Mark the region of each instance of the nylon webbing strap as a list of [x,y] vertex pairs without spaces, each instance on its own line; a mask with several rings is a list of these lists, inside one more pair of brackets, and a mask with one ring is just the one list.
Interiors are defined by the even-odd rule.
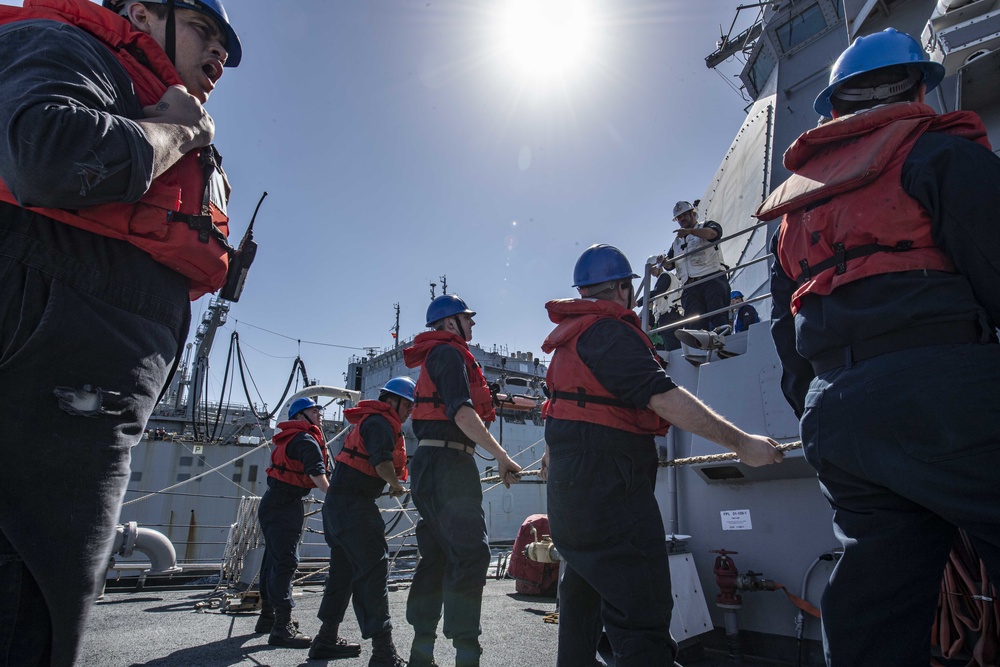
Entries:
[[361,453],[359,449],[353,448],[343,447],[341,451],[346,453],[352,458],[360,458],[365,460],[369,460],[370,456],[366,454]]
[[905,239],[894,246],[887,246],[874,243],[855,247],[847,250],[842,243],[833,243],[834,255],[810,266],[805,258],[799,262],[801,272],[796,281],[798,285],[802,285],[813,277],[833,267],[838,275],[845,273],[847,268],[847,262],[874,254],[878,252],[905,252],[912,248],[913,242]]
[[554,402],[559,399],[569,400],[577,403],[578,407],[586,407],[586,403],[598,404],[627,409],[635,409],[635,407],[621,400],[610,397],[603,397],[585,393],[584,388],[578,388],[577,392],[552,391],[552,401]]
[[432,396],[428,398],[424,397],[415,397],[414,403],[432,403],[436,407],[445,403],[441,400],[437,392],[434,392]]
[[168,14],[165,29],[165,39],[166,53],[170,61],[176,64],[175,13],[175,0],[168,0]]

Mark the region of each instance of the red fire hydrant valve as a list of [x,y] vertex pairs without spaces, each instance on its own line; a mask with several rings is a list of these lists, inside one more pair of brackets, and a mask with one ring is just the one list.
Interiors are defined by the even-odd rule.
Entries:
[[739,552],[721,549],[709,551],[720,555],[715,560],[713,571],[716,576],[716,580],[721,592],[716,595],[717,604],[739,606],[743,603],[740,595],[736,595],[738,571],[735,562],[728,556]]

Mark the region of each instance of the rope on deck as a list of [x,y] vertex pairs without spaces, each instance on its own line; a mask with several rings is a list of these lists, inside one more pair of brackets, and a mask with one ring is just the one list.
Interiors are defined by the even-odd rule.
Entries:
[[220,579],[217,588],[231,587],[241,580],[243,573],[244,560],[250,550],[263,545],[263,537],[257,516],[260,501],[260,497],[254,496],[248,496],[241,499],[236,521],[231,527],[228,537],[220,572]]

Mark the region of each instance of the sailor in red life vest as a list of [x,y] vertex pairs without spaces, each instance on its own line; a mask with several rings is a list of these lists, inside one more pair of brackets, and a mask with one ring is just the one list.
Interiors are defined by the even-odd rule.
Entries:
[[[225,280],[227,255],[225,205],[228,191],[213,148],[214,122],[203,108],[225,68],[238,64],[242,48],[219,0],[178,0],[172,10],[165,0],[105,2],[105,6],[84,0],[25,0],[22,6],[0,5],[0,360],[0,425],[9,437],[3,455],[9,467],[0,490],[0,614],[7,632],[0,633],[0,664],[65,666],[74,663],[90,605],[104,580],[129,475],[130,455],[184,347],[190,316],[189,295],[217,289]],[[59,492],[39,481],[38,461],[59,461]],[[13,445],[30,433],[31,447]]]
[[388,547],[385,537],[385,523],[375,502],[389,484],[389,497],[399,497],[407,491],[399,482],[407,480],[407,456],[402,428],[413,406],[415,382],[404,376],[390,379],[383,387],[377,400],[363,400],[357,406],[344,411],[344,418],[353,425],[340,452],[335,457],[335,464],[322,512],[325,538],[331,549],[330,566],[323,598],[318,614],[322,624],[309,652],[310,659],[335,659],[360,655],[360,647],[338,637],[338,630],[353,594],[353,604],[363,638],[372,640],[372,654],[368,667],[405,667],[406,663],[397,653],[392,638],[392,624],[389,613],[387,581],[388,571]]
[[574,271],[574,284],[583,298],[549,301],[545,307],[556,326],[543,343],[542,350],[553,354],[546,379],[550,397],[545,406],[545,472],[551,536],[565,564],[559,585],[560,607],[557,667],[594,665],[602,622],[612,646],[617,667],[644,667],[673,664],[677,648],[669,633],[672,599],[664,526],[653,491],[658,463],[655,437],[664,435],[672,424],[736,451],[745,465],[756,466],[782,461],[783,456],[769,439],[748,434],[729,423],[670,379],[634,311],[633,271],[627,259],[615,246],[593,245],[580,256]]
[[832,66],[828,87],[815,99],[814,110],[834,119],[801,135],[785,154],[783,163],[793,174],[757,211],[761,220],[783,219],[772,241],[772,333],[783,370],[782,389],[799,419],[804,450],[833,508],[836,532],[845,547],[821,603],[827,665],[925,665],[931,662],[931,631],[944,568],[958,528],[965,529],[983,560],[994,588],[1000,584],[1000,387],[1000,351],[994,331],[1000,320],[1000,235],[996,219],[1000,208],[1000,159],[992,152],[979,116],[966,111],[938,114],[924,102],[926,93],[941,83],[946,68],[930,60],[918,40],[891,28],[857,39]]
[[272,442],[271,465],[267,470],[267,489],[260,502],[258,516],[265,542],[265,549],[260,575],[262,609],[255,632],[269,632],[268,645],[307,649],[313,639],[298,631],[298,625],[290,619],[294,602],[292,598],[292,579],[298,564],[298,544],[301,539],[304,519],[303,498],[315,487],[325,494],[329,486],[327,474],[330,467],[329,457],[322,429],[322,409],[311,399],[304,397],[294,400],[289,409],[289,420],[278,423]]
[[456,647],[456,667],[478,667],[481,650],[479,644],[482,595],[490,558],[482,500],[482,488],[474,455],[477,444],[496,460],[500,476],[507,486],[516,481],[520,468],[490,434],[486,425],[495,419],[491,394],[477,362],[469,349],[475,314],[458,295],[442,295],[433,300],[427,310],[426,323],[433,331],[419,334],[404,352],[406,366],[421,369],[416,387],[412,423],[419,445],[411,460],[411,494],[421,517],[415,530],[421,558],[413,578],[407,604],[407,618],[415,633],[409,661],[411,666],[426,667],[433,664],[433,647],[443,606],[443,633]]

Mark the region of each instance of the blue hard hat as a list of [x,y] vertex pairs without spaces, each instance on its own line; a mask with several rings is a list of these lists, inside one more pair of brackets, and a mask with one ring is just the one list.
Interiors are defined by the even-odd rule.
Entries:
[[298,414],[304,410],[315,407],[321,407],[309,397],[301,397],[292,402],[289,408],[289,418],[293,418]]
[[[193,10],[209,16],[217,23],[225,36],[225,46],[228,56],[224,66],[236,68],[242,59],[242,48],[239,38],[230,23],[226,12],[220,0],[174,0],[175,7]],[[103,0],[103,6],[117,13],[121,13],[126,4],[126,0]],[[156,4],[168,4],[169,0],[143,0],[141,1]]]
[[881,32],[860,37],[841,54],[831,69],[828,86],[817,97],[814,103],[814,110],[821,115],[830,117],[832,113],[831,98],[836,90],[852,77],[886,67],[901,65],[913,66],[921,72],[927,91],[933,90],[944,79],[945,67],[939,63],[929,61],[927,55],[918,41],[906,33],[899,32],[892,28],[887,28]]
[[629,278],[634,279],[639,277],[632,270],[629,262],[623,253],[615,247],[607,244],[595,244],[584,251],[576,263],[573,276],[574,282],[573,287],[582,287],[619,279]]
[[744,296],[742,292],[737,290],[733,290],[731,293],[731,299],[740,298],[744,298]]
[[382,389],[383,392],[391,393],[412,402],[414,401],[414,395],[416,384],[409,376],[400,376],[391,379],[386,383]]
[[450,316],[465,313],[474,316],[476,313],[468,308],[467,304],[458,295],[452,294],[444,294],[433,299],[428,307],[426,314],[426,326],[430,327],[436,322]]

